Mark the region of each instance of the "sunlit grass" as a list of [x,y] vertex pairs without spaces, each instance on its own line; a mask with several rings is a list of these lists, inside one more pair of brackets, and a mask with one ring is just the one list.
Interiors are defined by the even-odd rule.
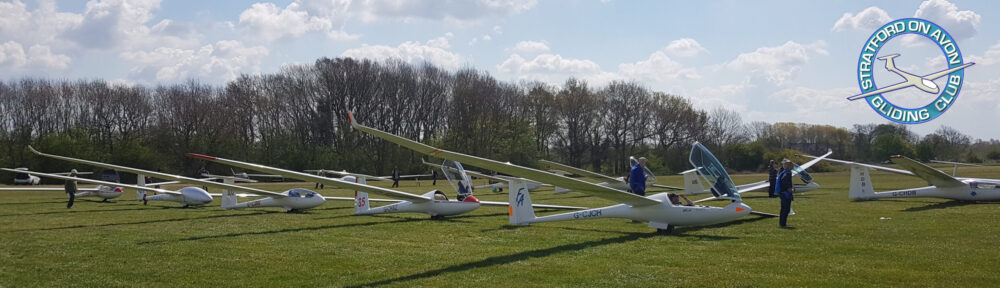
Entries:
[[[183,210],[175,203],[151,202],[147,207],[136,201],[132,191],[108,204],[80,199],[73,209],[65,209],[65,194],[58,192],[0,192],[0,287],[134,286],[264,286],[268,287],[335,286],[475,286],[505,287],[534,286],[735,286],[758,287],[788,286],[869,287],[902,286],[992,286],[1000,280],[997,270],[1000,204],[969,204],[937,199],[895,199],[852,203],[847,197],[848,174],[844,172],[814,174],[822,189],[796,196],[790,230],[778,229],[777,219],[752,217],[721,225],[677,228],[674,235],[658,235],[644,224],[617,219],[543,223],[527,227],[509,226],[505,208],[482,208],[472,213],[436,222],[421,214],[393,214],[377,216],[353,216],[350,202],[332,201],[305,214],[288,214],[275,209],[228,211],[218,208],[218,200],[211,206]],[[595,207],[613,203],[575,193],[555,195],[549,189],[533,193],[534,202]],[[923,186],[921,179],[875,172],[872,177],[878,190]],[[776,212],[779,204],[762,193],[747,193],[744,200],[757,211]],[[429,181],[402,182],[404,192],[423,193],[435,188],[454,194],[445,182],[431,188]],[[962,167],[959,175],[1000,178],[1000,167]],[[295,186],[312,188],[312,183],[255,185],[277,191]],[[506,194],[476,191],[481,200],[506,201]],[[762,180],[763,174],[734,176],[738,184]],[[353,191],[328,189],[320,190],[326,196],[351,196]],[[680,186],[680,176],[659,176],[661,183]]]

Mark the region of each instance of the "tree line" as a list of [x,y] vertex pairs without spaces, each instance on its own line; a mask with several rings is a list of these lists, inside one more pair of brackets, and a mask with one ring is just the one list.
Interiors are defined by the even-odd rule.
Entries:
[[[503,82],[482,71],[469,68],[451,72],[427,63],[416,65],[396,60],[378,61],[344,58],[321,58],[311,65],[290,65],[272,74],[244,75],[219,87],[192,80],[184,83],[150,86],[130,85],[99,80],[59,80],[28,78],[0,82],[0,140],[6,153],[0,154],[0,167],[26,167],[41,171],[67,171],[69,164],[31,156],[25,146],[33,145],[41,151],[103,161],[146,169],[192,175],[205,163],[182,156],[189,151],[298,170],[325,168],[384,175],[395,169],[407,172],[425,172],[420,155],[350,129],[345,111],[353,111],[360,123],[423,142],[474,155],[536,167],[537,159],[547,159],[614,175],[626,174],[629,155],[649,157],[651,169],[659,173],[674,173],[688,169],[687,156],[691,142],[702,141],[731,169],[738,171],[760,171],[768,159],[794,158],[795,153],[821,154],[832,148],[838,158],[872,162],[887,160],[889,155],[901,154],[925,160],[934,159],[969,162],[1000,161],[1000,140],[974,140],[955,129],[944,126],[923,138],[899,124],[867,124],[847,128],[796,123],[744,122],[738,113],[722,108],[707,111],[695,108],[685,97],[653,91],[634,81],[616,81],[597,88],[580,79],[570,79],[558,86],[535,82]],[[207,166],[216,173],[229,172],[225,166]]]

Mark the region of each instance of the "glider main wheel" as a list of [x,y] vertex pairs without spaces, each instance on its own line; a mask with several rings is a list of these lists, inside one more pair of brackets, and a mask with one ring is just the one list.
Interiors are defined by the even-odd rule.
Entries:
[[673,225],[667,225],[669,226],[665,229],[657,229],[657,233],[659,234],[668,235],[672,233],[674,229],[675,226]]

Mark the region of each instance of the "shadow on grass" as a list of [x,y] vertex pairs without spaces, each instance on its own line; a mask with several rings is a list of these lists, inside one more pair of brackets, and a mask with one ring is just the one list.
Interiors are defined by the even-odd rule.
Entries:
[[941,202],[922,206],[910,207],[901,211],[908,212],[924,211],[928,210],[939,209],[962,206],[970,204],[974,204],[977,202],[953,201],[949,201],[945,202]]
[[537,258],[547,257],[556,254],[612,244],[624,243],[657,236],[655,233],[629,233],[622,236],[585,242],[527,251],[506,255],[490,257],[479,261],[463,263],[411,275],[362,284],[347,286],[348,287],[372,287],[393,284],[400,282],[415,280],[434,277],[449,273],[460,272],[480,268],[484,268]]
[[199,217],[177,218],[152,220],[132,222],[98,224],[92,225],[76,225],[60,227],[56,227],[32,229],[25,229],[2,231],[0,233],[22,232],[35,231],[48,231],[69,229],[82,228],[87,228],[108,227],[128,225],[136,225],[157,223],[174,222],[208,219],[234,217],[256,215],[269,214],[274,212],[264,212],[260,212],[245,214],[228,214]]
[[10,214],[4,214],[0,215],[0,217],[19,216],[30,216],[43,215],[66,214],[77,214],[81,213],[104,212],[130,211],[144,210],[148,210],[150,208],[140,208],[118,209],[108,209],[86,210],[80,210],[79,208],[75,210],[72,208],[67,209],[63,208],[66,210],[55,211],[41,212],[32,213]]
[[[762,216],[758,216],[754,217],[753,216],[749,217],[745,217],[738,220],[727,222],[710,225],[694,226],[682,226],[675,229],[674,233],[682,236],[690,232],[698,231],[704,229],[709,229],[726,227],[734,225],[738,225],[760,221],[765,219],[769,219],[774,217]],[[716,236],[707,236],[691,235],[691,236],[708,238],[710,240],[722,240],[739,239],[734,237]],[[713,238],[719,238],[717,239],[711,239]]]
[[293,232],[312,231],[330,229],[351,227],[370,226],[382,224],[390,224],[417,221],[422,221],[419,219],[411,219],[408,218],[391,221],[378,221],[358,223],[341,224],[306,227],[290,228],[266,231],[244,232],[240,232],[215,235],[197,236],[172,240],[163,240],[139,242],[140,245],[169,243],[173,242],[196,241],[200,240],[222,238],[227,238],[254,235],[254,236]]
[[37,202],[18,202],[0,203],[0,206],[13,205],[21,205],[42,204],[56,204],[58,203],[65,204],[67,203],[66,199],[61,201],[57,201]]

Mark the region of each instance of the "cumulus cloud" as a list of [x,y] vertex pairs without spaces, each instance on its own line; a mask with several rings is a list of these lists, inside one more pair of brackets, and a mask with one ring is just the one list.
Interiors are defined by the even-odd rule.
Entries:
[[129,77],[140,81],[151,79],[162,82],[173,82],[180,81],[195,77],[214,80],[222,82],[234,79],[242,73],[258,73],[260,68],[261,59],[269,54],[268,49],[262,46],[247,47],[238,41],[226,40],[202,46],[196,49],[186,49],[162,47],[147,51],[134,51],[121,53],[120,57],[124,60],[130,62],[133,66]]
[[809,61],[810,55],[828,55],[825,42],[819,41],[812,44],[804,45],[793,41],[789,41],[779,46],[767,47],[761,47],[752,52],[739,54],[736,59],[726,64],[727,68],[746,71],[763,76],[767,81],[777,85],[782,85],[797,71]]
[[696,56],[701,53],[707,52],[707,50],[699,44],[696,40],[689,38],[684,38],[675,40],[668,44],[665,50],[672,55],[676,57],[692,57]]
[[366,22],[380,21],[384,20],[397,21],[430,20],[442,20],[463,23],[475,23],[483,20],[521,13],[532,8],[537,4],[537,0],[520,0],[506,1],[484,0],[406,0],[386,1],[366,0],[358,3],[357,7],[351,9],[357,11],[361,19]]
[[239,15],[239,26],[247,36],[265,42],[271,42],[283,39],[298,38],[309,32],[320,32],[325,34],[328,38],[336,40],[350,40],[357,39],[359,35],[350,34],[340,29],[336,23],[342,23],[347,16],[346,11],[348,3],[341,3],[331,2],[324,5],[320,2],[311,1],[304,3],[297,1],[281,8],[272,3],[256,3]]
[[[987,49],[982,56],[974,55],[970,55],[966,61],[970,62],[974,62],[978,65],[985,66],[990,66],[1000,64],[1000,42],[998,42]],[[945,60],[943,56],[938,56],[935,60],[942,64],[935,67],[944,65]]]
[[565,58],[557,54],[541,54],[530,60],[526,60],[518,54],[514,54],[497,67],[500,72],[510,72],[518,74],[560,73],[559,74],[567,73],[569,74],[590,73],[595,73],[600,71],[599,65],[591,60]]
[[834,31],[857,30],[862,30],[867,31],[874,30],[891,21],[892,19],[887,12],[880,8],[875,6],[871,6],[856,14],[846,13],[835,23],[831,30]]
[[513,50],[515,53],[530,54],[535,54],[539,53],[548,52],[550,49],[546,43],[538,41],[519,41],[515,46]]
[[956,5],[945,0],[929,0],[923,2],[915,13],[914,17],[926,19],[935,23],[947,30],[953,37],[961,39],[969,38],[975,35],[981,20],[981,15],[973,11],[969,10],[959,11]]
[[649,80],[659,82],[666,82],[680,80],[688,80],[702,78],[693,68],[687,68],[670,58],[665,51],[670,51],[669,45],[665,50],[657,51],[651,54],[647,60],[633,63],[619,64],[619,74],[626,78],[633,79]]
[[71,61],[69,56],[61,54],[54,54],[48,46],[36,44],[31,46],[26,52],[22,44],[14,41],[8,41],[0,45],[0,67],[26,72],[43,70],[48,69],[66,69]]
[[413,41],[407,41],[395,47],[383,45],[368,45],[366,44],[361,47],[347,50],[340,56],[364,59],[382,60],[393,59],[398,59],[409,63],[416,64],[427,62],[446,69],[456,69],[460,66],[462,59],[459,55],[449,51],[450,45],[448,38],[452,37],[450,32],[444,36],[430,40],[424,43]]

